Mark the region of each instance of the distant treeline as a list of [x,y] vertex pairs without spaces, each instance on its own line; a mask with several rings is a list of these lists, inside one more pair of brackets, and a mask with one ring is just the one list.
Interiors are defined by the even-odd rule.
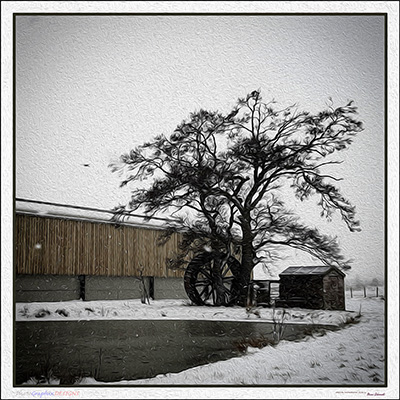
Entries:
[[379,278],[365,279],[361,279],[358,277],[354,278],[346,278],[345,282],[347,287],[351,287],[354,289],[362,289],[365,287],[380,287],[384,286],[384,282],[383,279]]

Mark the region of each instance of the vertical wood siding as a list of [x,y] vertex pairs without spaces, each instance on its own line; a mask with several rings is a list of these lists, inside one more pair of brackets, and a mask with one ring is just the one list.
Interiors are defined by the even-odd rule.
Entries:
[[144,276],[167,277],[183,277],[183,271],[173,271],[167,268],[166,263],[167,258],[172,258],[177,251],[180,238],[178,234],[174,234],[167,244],[160,246],[156,243],[161,230],[126,226],[121,226],[117,228],[111,224],[17,214],[16,219],[16,266],[18,274],[42,274],[118,276],[138,276],[141,269]]

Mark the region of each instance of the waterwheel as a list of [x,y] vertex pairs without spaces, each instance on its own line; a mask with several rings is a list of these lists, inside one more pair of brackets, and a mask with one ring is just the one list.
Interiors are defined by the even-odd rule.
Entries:
[[205,252],[199,254],[193,258],[186,269],[184,277],[184,287],[189,298],[195,305],[210,305],[225,306],[233,304],[238,296],[238,288],[237,277],[241,268],[240,262],[233,257],[225,254],[210,252]]

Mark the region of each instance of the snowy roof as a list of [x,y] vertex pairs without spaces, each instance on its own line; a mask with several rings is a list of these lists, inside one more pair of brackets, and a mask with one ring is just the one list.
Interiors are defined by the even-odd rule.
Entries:
[[291,266],[282,272],[279,276],[298,275],[324,275],[328,274],[331,270],[334,270],[340,274],[340,275],[345,276],[345,274],[337,268],[333,266]]
[[113,221],[110,215],[117,215],[115,211],[110,209],[104,209],[82,206],[24,199],[20,198],[15,198],[18,203],[15,212],[19,214],[31,215],[41,217],[65,219],[98,223],[115,224],[140,228],[146,228],[160,230],[164,230],[167,228],[166,223],[174,223],[180,227],[180,222],[175,219],[168,217],[153,216],[148,221],[145,215],[134,214],[128,211],[121,214],[122,218],[117,221]]
[[[115,221],[111,221],[111,219],[99,218],[92,216],[82,216],[62,214],[58,214],[55,212],[37,212],[26,210],[16,210],[16,214],[25,215],[35,216],[45,218],[51,218],[69,220],[78,221],[82,221],[94,223],[110,224],[115,225],[116,223]],[[127,222],[118,222],[118,225],[124,226],[128,226],[138,228],[152,229],[157,230],[165,230],[167,226],[155,223],[144,221],[137,220],[139,221]]]

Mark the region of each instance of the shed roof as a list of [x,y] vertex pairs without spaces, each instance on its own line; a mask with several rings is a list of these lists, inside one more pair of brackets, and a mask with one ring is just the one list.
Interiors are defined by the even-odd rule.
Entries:
[[278,275],[281,276],[296,275],[296,276],[300,275],[304,276],[305,275],[325,275],[329,273],[330,271],[334,270],[344,277],[345,275],[344,273],[334,266],[293,266],[289,267],[280,274]]

